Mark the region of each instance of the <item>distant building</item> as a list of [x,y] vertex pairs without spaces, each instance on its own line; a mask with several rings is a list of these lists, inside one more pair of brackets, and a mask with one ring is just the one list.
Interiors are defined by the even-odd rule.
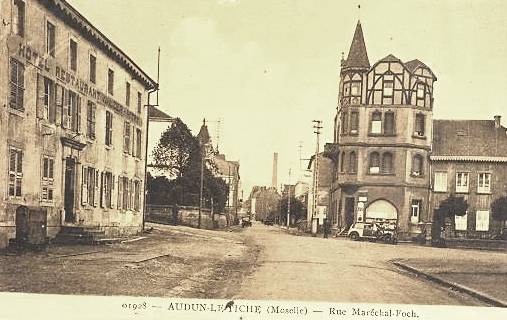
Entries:
[[64,227],[97,227],[108,235],[133,234],[141,231],[143,220],[146,128],[148,91],[156,88],[157,84],[118,47],[69,4],[65,0],[0,1],[0,19],[3,23],[0,33],[0,106],[0,137],[2,147],[0,153],[0,179],[3,199],[0,203],[0,247],[16,235],[16,210],[20,205],[46,209],[47,221],[43,225],[49,237],[53,237]]
[[[333,177],[333,169],[334,165],[333,161],[322,153],[318,154],[318,172],[315,171],[315,156],[312,156],[308,165],[308,169],[312,171],[313,181],[317,178],[317,194],[315,197],[315,190],[313,185],[309,186],[307,200],[307,218],[308,226],[311,226],[312,221],[318,223],[313,227],[322,226],[325,219],[332,219],[332,216],[328,214],[329,208],[329,197],[331,185]],[[316,199],[317,203],[314,205]],[[316,173],[318,177],[315,177]]]
[[281,198],[275,188],[271,187],[268,188],[264,186],[254,186],[249,197],[250,206],[250,210],[255,220],[260,221],[264,221],[269,218],[273,219],[280,214],[280,200]]

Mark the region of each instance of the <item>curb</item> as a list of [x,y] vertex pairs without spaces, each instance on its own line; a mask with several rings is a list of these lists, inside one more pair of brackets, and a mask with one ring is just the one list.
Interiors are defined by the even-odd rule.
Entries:
[[448,281],[440,277],[423,272],[413,267],[397,261],[393,261],[392,263],[397,266],[405,270],[420,276],[423,276],[429,280],[439,284],[444,285],[453,289],[460,292],[465,293],[482,301],[492,305],[496,307],[507,307],[507,302],[494,298],[488,295],[481,292],[462,285],[454,282]]

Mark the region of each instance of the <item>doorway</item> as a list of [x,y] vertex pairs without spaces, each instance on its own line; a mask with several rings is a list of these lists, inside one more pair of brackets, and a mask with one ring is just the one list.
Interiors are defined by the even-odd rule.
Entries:
[[353,197],[346,197],[345,200],[344,212],[345,224],[345,228],[347,231],[354,222],[354,218],[355,198]]
[[65,222],[71,223],[75,222],[75,210],[74,206],[75,198],[75,182],[76,164],[75,159],[71,158],[67,158],[65,161],[64,186],[64,202]]

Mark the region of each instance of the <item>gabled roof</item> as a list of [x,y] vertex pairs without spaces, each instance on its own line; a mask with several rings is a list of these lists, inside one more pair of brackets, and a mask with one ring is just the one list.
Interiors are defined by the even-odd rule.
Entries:
[[436,77],[430,68],[425,64],[421,61],[417,59],[414,59],[410,61],[404,63],[405,67],[412,73],[413,73],[418,69],[416,68],[422,67],[427,68],[431,73],[435,81],[437,79]]
[[462,157],[507,157],[507,131],[503,126],[495,127],[495,121],[491,120],[433,120],[433,156],[445,156]]
[[360,21],[358,21],[347,59],[344,63],[344,67],[350,67],[355,68],[353,67],[364,68],[369,68],[370,66],[361,25]]
[[401,62],[401,60],[394,56],[395,55],[390,54],[389,55],[378,61],[381,62]]

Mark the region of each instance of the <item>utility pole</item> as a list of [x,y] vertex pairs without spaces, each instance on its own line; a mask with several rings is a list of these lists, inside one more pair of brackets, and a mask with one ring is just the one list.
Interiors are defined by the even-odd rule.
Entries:
[[[199,141],[200,153],[201,158],[200,179],[199,203],[198,218],[198,226],[199,230],[201,228],[202,212],[203,193],[204,177],[204,165],[205,157],[204,152],[205,154],[205,145],[204,141]],[[206,122],[204,118],[203,123],[204,126]]]
[[[323,128],[321,120],[313,120],[312,122],[314,123],[313,128],[315,129],[314,133],[316,134],[316,149],[314,162],[313,183],[313,194],[312,213],[311,218],[312,216],[311,227],[312,235],[316,234],[318,225],[318,221],[319,220],[315,221],[315,217],[317,209],[318,192],[318,188],[319,180],[318,182],[319,166],[319,159],[318,155],[320,150],[320,136],[321,132],[319,131]],[[313,226],[315,222],[315,227]]]
[[291,201],[291,191],[290,193],[291,185],[291,167],[289,170],[289,176],[288,193],[288,199],[287,216],[287,232],[289,232],[290,217]]

